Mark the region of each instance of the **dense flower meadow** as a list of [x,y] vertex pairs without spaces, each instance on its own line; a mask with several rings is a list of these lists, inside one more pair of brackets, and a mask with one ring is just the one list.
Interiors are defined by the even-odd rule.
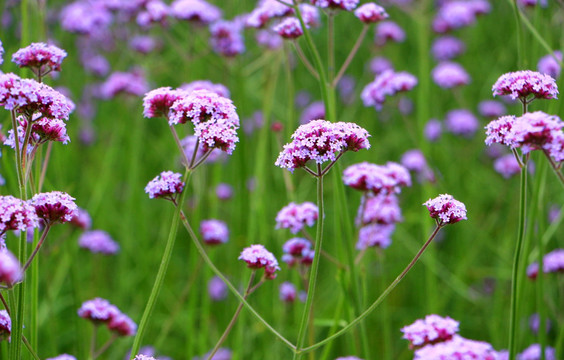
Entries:
[[564,360],[564,239],[561,232],[564,215],[564,109],[560,100],[564,6],[563,0],[277,0],[119,0],[29,1],[3,1],[0,16],[0,226],[0,359],[69,360],[83,359],[192,360],[280,359],[361,360]]

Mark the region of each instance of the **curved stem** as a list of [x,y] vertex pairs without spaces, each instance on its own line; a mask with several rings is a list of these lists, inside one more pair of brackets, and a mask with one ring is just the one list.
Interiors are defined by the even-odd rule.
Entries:
[[33,348],[28,340],[25,336],[26,335],[22,335],[22,341],[31,355],[35,360],[41,360],[38,355],[37,355],[33,349]]
[[46,226],[36,247],[25,264],[22,271],[25,273],[25,272],[31,264],[31,263],[41,247],[48,234],[51,227],[52,226],[48,224]]
[[[191,167],[188,165],[192,163],[190,162],[189,162],[184,150],[182,146],[176,130],[173,125],[169,125],[172,134],[176,144],[181,154],[183,162],[184,162],[185,166]],[[196,154],[198,145],[196,145],[194,152],[194,154]],[[167,123],[168,121],[168,116],[167,118]]]
[[117,334],[113,334],[112,337],[93,354],[92,359],[96,359],[106,351],[115,341],[119,336]]
[[345,61],[341,67],[338,73],[332,82],[332,87],[336,87],[339,81],[342,77],[352,61],[359,49],[359,48],[363,41],[369,29],[369,25],[364,24],[363,28],[352,49]]
[[556,164],[553,160],[549,153],[545,150],[543,148],[543,152],[548,160],[549,163],[553,171],[558,178],[562,186],[564,186],[564,176],[557,165]]
[[296,41],[292,41],[292,45],[293,44],[297,54],[300,59],[306,68],[310,73],[310,74],[318,80],[319,80],[319,76],[316,71],[314,67],[311,64],[303,52],[298,42]]

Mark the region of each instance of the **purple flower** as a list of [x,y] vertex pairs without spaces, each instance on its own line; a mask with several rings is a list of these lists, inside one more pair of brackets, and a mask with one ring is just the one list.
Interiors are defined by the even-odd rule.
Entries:
[[166,17],[170,15],[170,10],[169,6],[165,3],[159,0],[150,0],[144,4],[143,10],[138,13],[136,18],[136,22],[140,27],[146,28],[155,23],[166,24]]
[[307,27],[318,27],[320,24],[320,17],[318,8],[309,4],[305,3],[303,3],[298,5],[302,18],[304,22]]
[[102,298],[96,298],[91,300],[85,301],[78,310],[78,315],[83,318],[88,319],[97,324],[102,323],[106,323],[110,322],[113,318],[120,314],[119,309],[115,306],[111,304],[106,300]]
[[505,178],[509,178],[514,175],[521,173],[521,168],[514,155],[512,154],[507,154],[495,160],[494,165],[494,169],[499,173]]
[[221,278],[214,276],[209,281],[207,286],[209,297],[214,301],[222,301],[227,297],[228,291],[227,287]]
[[146,93],[143,99],[143,103],[144,111],[143,110],[144,117],[149,118],[164,117],[168,118],[170,109],[174,102],[187,94],[184,90],[173,89],[169,87],[162,87],[150,91]]
[[6,340],[10,341],[11,329],[11,319],[7,311],[5,310],[0,310],[0,341]]
[[203,0],[174,0],[170,6],[170,15],[180,20],[194,21],[203,24],[208,24],[217,21],[221,18],[221,10],[215,6],[214,6]]
[[395,229],[395,225],[386,225],[376,223],[370,224],[363,227],[359,230],[359,238],[355,248],[358,250],[364,250],[370,247],[378,247],[384,249],[391,245],[391,236]]
[[67,31],[80,34],[91,35],[97,32],[103,31],[112,23],[112,14],[104,5],[102,1],[93,2],[87,1],[75,1],[63,8],[60,16],[62,28]]
[[35,208],[36,215],[43,220],[46,224],[51,225],[55,223],[65,223],[71,221],[76,214],[78,208],[74,201],[75,199],[66,193],[58,191],[52,191],[52,192],[36,194],[30,201],[31,205]]
[[559,78],[561,71],[560,63],[556,60],[558,59],[562,63],[563,56],[561,51],[555,51],[554,54],[549,54],[541,58],[537,64],[537,68],[540,73],[550,76],[555,79]]
[[77,208],[72,219],[71,220],[71,224],[83,230],[85,230],[90,229],[92,224],[92,220],[89,214],[86,210],[79,207],[77,207]]
[[489,12],[490,6],[488,2],[484,0],[474,0],[470,1],[451,1],[444,4],[439,10],[433,21],[433,31],[440,33],[444,33],[451,30],[469,26],[475,23],[477,16]]
[[276,50],[282,47],[283,43],[283,39],[279,35],[275,33],[270,30],[266,30],[258,30],[255,35],[255,39],[258,45],[265,47],[270,50]]
[[6,249],[0,249],[0,283],[4,283],[10,286],[18,282],[23,279],[23,273],[21,267],[17,258],[10,252]]
[[323,102],[319,101],[315,101],[306,107],[303,111],[300,117],[300,124],[306,124],[310,121],[318,119],[325,119],[325,106]]
[[378,22],[388,18],[390,16],[386,12],[384,8],[376,4],[371,2],[372,3],[367,3],[362,5],[355,10],[354,14],[358,18],[363,22],[367,24]]
[[284,302],[290,303],[294,302],[297,296],[297,291],[295,285],[290,282],[283,282],[279,287],[279,292],[280,300]]
[[532,101],[526,99],[532,94],[533,98],[542,99],[557,99],[558,89],[554,79],[551,76],[528,70],[503,74],[492,87],[493,95],[509,95],[513,100],[518,98],[524,101]]
[[226,98],[230,98],[230,92],[227,87],[219,83],[215,84],[208,80],[196,80],[189,83],[181,85],[180,89],[184,90],[187,94],[191,93],[196,90],[206,90],[215,93],[220,96]]
[[[54,141],[61,142],[66,145],[70,140],[66,131],[66,125],[64,121],[57,119],[40,118],[40,119],[33,122],[27,150],[28,155],[37,146],[49,141]],[[24,140],[28,122],[23,115],[17,118],[19,125],[17,129],[19,143],[21,148]],[[14,132],[12,129],[8,131],[8,136],[4,142],[4,145],[10,146],[14,150],[16,146]]]
[[74,356],[67,354],[62,354],[55,357],[51,358],[44,359],[47,360],[77,360]]
[[436,119],[430,119],[426,124],[424,128],[424,134],[427,140],[434,142],[441,138],[442,132],[442,122]]
[[137,325],[126,315],[122,313],[119,313],[111,318],[107,324],[109,329],[114,332],[120,336],[132,336],[136,334],[137,329]]
[[86,71],[100,77],[107,75],[110,70],[110,65],[107,59],[103,55],[97,54],[93,54],[87,53],[89,54],[81,56],[81,61],[83,66]]
[[365,203],[360,205],[358,212],[359,218],[362,213],[361,223],[365,225],[373,223],[384,224],[392,224],[403,221],[397,197],[393,194],[387,195],[379,195],[366,198]]
[[153,37],[146,35],[139,35],[132,37],[129,43],[130,48],[142,54],[147,54],[153,51],[157,48],[158,43]]
[[408,169],[396,163],[390,162],[383,166],[365,162],[352,165],[345,169],[343,173],[343,180],[346,185],[361,191],[367,191],[376,194],[386,194],[399,193],[402,187],[411,186],[411,180]]
[[111,255],[116,254],[119,250],[119,245],[111,238],[109,234],[104,231],[100,230],[92,230],[83,233],[78,240],[80,247],[88,250],[94,253],[100,253],[106,255]]
[[384,57],[380,56],[376,57],[374,57],[370,62],[370,68],[371,72],[377,75],[381,74],[387,70],[392,70],[393,72],[393,65],[390,60]]
[[53,45],[48,45],[44,43],[32,43],[32,44],[24,48],[19,49],[12,57],[12,61],[21,68],[26,67],[30,68],[37,76],[43,76],[52,71],[61,71],[61,66],[63,59],[68,55],[65,51]]
[[233,197],[233,187],[230,185],[225,183],[222,183],[218,184],[215,190],[216,190],[216,195],[219,199],[224,201],[229,200]]
[[311,3],[321,8],[326,8],[339,9],[349,11],[355,9],[359,2],[359,0],[311,0]]
[[432,54],[436,61],[443,61],[450,60],[464,53],[466,49],[464,42],[455,37],[451,36],[443,36],[434,40],[431,49]]
[[174,202],[177,196],[183,191],[185,184],[182,180],[182,175],[171,171],[164,171],[159,175],[149,182],[145,188],[145,192],[150,195],[148,197],[152,199],[157,198],[161,198],[172,201]]
[[245,50],[244,40],[242,34],[243,27],[241,23],[235,20],[233,21],[220,20],[212,24],[209,29],[211,34],[210,41],[212,48],[215,52],[226,57],[233,57],[237,55],[242,54]]
[[158,360],[154,358],[154,357],[141,354],[138,355],[137,354],[133,360]]
[[481,116],[492,118],[497,118],[502,116],[506,114],[506,108],[504,104],[498,101],[492,100],[487,100],[479,103],[478,107],[478,111]]
[[486,136],[485,144],[489,146],[495,143],[503,144],[509,146],[514,147],[514,143],[512,131],[515,120],[515,116],[510,115],[508,116],[503,116],[496,120],[491,121],[485,128],[487,137]]
[[546,254],[543,259],[543,270],[545,273],[549,273],[564,272],[564,249],[556,249]]
[[528,277],[533,280],[538,276],[539,266],[538,262],[533,262],[527,267],[526,271],[527,277]]
[[370,147],[368,140],[369,135],[367,131],[354,123],[345,123],[343,122],[333,123],[323,120],[313,120],[306,124],[302,125],[296,130],[292,136],[292,142],[285,145],[283,150],[280,154],[275,163],[279,167],[288,169],[292,172],[297,168],[304,167],[308,161],[312,160],[319,164],[328,161],[334,162],[337,158],[336,154],[344,152],[348,150],[356,151]]
[[277,32],[280,36],[286,39],[295,39],[303,35],[303,30],[300,23],[298,19],[293,17],[288,17],[280,22],[280,23],[273,27],[273,31]]
[[12,230],[27,231],[28,228],[34,228],[38,226],[38,218],[32,205],[24,201],[7,194],[6,196],[0,196],[0,235],[4,235],[7,231]]
[[200,224],[200,232],[202,236],[204,243],[209,245],[213,245],[222,244],[227,242],[229,237],[229,232],[227,226],[223,221],[212,219],[208,220],[203,220]]
[[403,155],[400,162],[406,168],[411,171],[415,172],[419,174],[423,174],[426,172],[430,171],[428,167],[427,163],[423,154],[420,149],[414,149],[406,151]]
[[387,70],[376,76],[373,82],[369,83],[363,90],[361,94],[361,98],[365,106],[373,106],[377,111],[381,110],[387,96],[393,96],[399,92],[410,91],[417,83],[417,78],[414,76],[406,72],[399,72],[397,73],[392,70]]
[[442,342],[432,345],[428,345],[415,351],[415,355],[414,360],[434,360],[461,359],[497,360],[497,353],[489,343],[465,339],[457,335],[450,340],[451,341]]
[[[537,313],[533,313],[529,318],[529,326],[532,332],[536,335],[538,334],[540,325],[540,315]],[[551,327],[551,321],[548,319],[544,319],[546,320],[545,325],[545,331],[548,333]]]
[[268,279],[274,279],[276,276],[276,271],[281,270],[276,259],[273,254],[266,250],[263,245],[252,245],[244,249],[241,253],[238,259],[246,262],[248,267],[254,269],[265,268],[265,277]]
[[103,99],[110,99],[122,93],[136,96],[140,96],[148,91],[148,86],[143,72],[135,68],[132,72],[113,72],[108,78],[100,87],[100,94]]
[[404,42],[406,38],[405,32],[399,25],[392,21],[382,21],[376,25],[375,33],[375,37],[374,41],[377,46],[384,46],[388,41],[399,42]]
[[306,202],[298,204],[292,202],[280,210],[276,217],[276,229],[289,229],[294,234],[300,232],[306,225],[310,227],[314,225],[318,218],[318,209],[316,205],[310,202]]
[[231,360],[232,356],[232,351],[226,348],[219,348],[215,354],[210,359],[209,356],[211,353],[211,351],[202,356],[201,359],[195,358],[192,360],[208,360],[206,359],[213,360]]
[[[200,146],[196,149],[196,144],[199,144],[199,140],[197,136],[189,135],[181,140],[182,147],[187,159],[191,160],[195,150],[196,152],[195,162],[198,162],[206,153],[204,146]],[[219,150],[213,149],[209,155],[205,160],[206,163],[212,163],[217,161],[223,158],[223,153]]]
[[461,202],[456,200],[449,194],[442,194],[435,198],[429,200],[423,204],[429,210],[431,218],[436,219],[438,226],[443,226],[447,224],[452,224],[463,220],[467,220],[467,213],[465,205]]
[[452,110],[447,113],[445,121],[446,129],[450,132],[456,135],[460,135],[466,137],[472,137],[479,128],[479,122],[477,118],[468,110],[464,109],[455,109],[457,110]]
[[429,344],[433,344],[450,340],[459,330],[459,322],[454,320],[448,316],[444,318],[438,315],[433,314],[425,316],[425,319],[418,319],[412,324],[402,328],[403,338],[410,342],[410,349],[417,349],[425,346]]
[[257,28],[262,28],[272,19],[294,14],[294,12],[292,8],[281,3],[275,0],[260,0],[258,5],[249,15],[246,21],[246,25],[250,27]]
[[[521,353],[517,355],[517,360],[541,360],[541,346],[538,344],[533,344],[527,348]],[[545,360],[556,360],[556,353],[554,348],[547,346],[545,349]]]
[[456,63],[452,62],[445,61],[438,64],[432,71],[432,76],[435,83],[439,86],[445,89],[448,89],[469,84],[470,82],[470,76],[462,66]]
[[290,266],[294,266],[298,263],[306,265],[311,265],[316,252],[312,248],[312,244],[308,240],[301,238],[293,238],[285,242],[283,246],[283,250],[284,254],[282,260]]

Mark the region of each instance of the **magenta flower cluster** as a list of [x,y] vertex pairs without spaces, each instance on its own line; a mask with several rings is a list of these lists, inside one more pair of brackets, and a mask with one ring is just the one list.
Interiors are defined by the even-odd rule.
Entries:
[[222,15],[221,10],[215,6],[203,0],[176,0],[171,3],[170,7],[171,15],[178,20],[182,20],[191,21],[203,24],[209,24],[219,20]]
[[41,193],[34,195],[30,202],[35,209],[37,216],[49,225],[56,223],[63,223],[70,222],[76,214],[78,208],[74,201],[76,200],[66,193],[58,191],[51,191],[53,192]]
[[294,234],[295,234],[303,230],[306,225],[310,227],[314,225],[318,218],[318,207],[314,204],[310,202],[306,202],[298,204],[292,202],[281,209],[276,216],[276,229],[289,229]]
[[384,8],[374,3],[370,2],[371,3],[366,3],[357,8],[354,12],[355,16],[363,22],[367,24],[378,22],[386,19],[390,16],[387,13]]
[[38,217],[33,206],[29,203],[20,199],[14,197],[10,195],[0,196],[0,236],[11,230],[25,231],[29,228],[34,228],[38,226]]
[[278,262],[272,253],[267,250],[263,245],[257,244],[246,248],[242,251],[238,259],[246,262],[248,267],[253,269],[257,269],[264,268],[265,273],[264,274],[266,279],[274,279],[276,276],[276,271],[279,271],[280,269]]
[[96,298],[84,302],[78,310],[78,315],[83,318],[90,320],[96,325],[105,324],[108,328],[110,330],[121,336],[131,336],[135,335],[138,326],[126,315],[121,312],[115,305],[113,305],[106,300],[101,298]]
[[366,162],[356,164],[352,165],[345,169],[343,173],[343,180],[344,184],[357,190],[369,192],[375,195],[380,194],[388,194],[399,193],[402,187],[411,186],[411,178],[408,170],[401,165],[393,162],[389,162],[385,165],[378,165]]
[[106,255],[111,255],[116,254],[119,250],[119,245],[112,239],[108,233],[102,230],[93,230],[82,233],[78,240],[79,246],[92,252],[93,253],[100,253]]
[[162,198],[168,200],[174,201],[179,194],[181,194],[186,184],[182,180],[182,175],[171,171],[164,171],[148,183],[145,188],[145,192],[148,194],[150,199],[158,198]]
[[0,282],[10,286],[22,280],[23,278],[23,272],[21,268],[20,264],[17,258],[10,252],[5,248],[0,248]]
[[293,17],[288,17],[280,22],[280,23],[273,27],[273,31],[277,32],[280,36],[286,39],[295,39],[303,35],[303,30],[301,25],[298,19]]
[[312,248],[311,242],[306,239],[300,238],[293,238],[287,241],[286,241],[282,248],[284,253],[282,257],[282,261],[286,263],[291,267],[297,264],[302,264],[308,266],[312,264],[315,252]]
[[11,319],[7,311],[5,310],[0,310],[0,341],[6,340],[10,341],[11,329]]
[[428,315],[423,319],[417,319],[414,323],[402,328],[403,338],[409,341],[411,349],[415,349],[420,348],[429,344],[433,344],[450,340],[459,330],[459,322],[454,320],[448,316],[443,318],[442,316],[431,314],[433,315]]
[[267,23],[273,19],[283,17],[288,15],[292,15],[294,12],[292,8],[279,2],[275,0],[262,0],[264,1],[259,1],[257,6],[249,15],[246,20],[246,26],[254,28],[263,28]]
[[436,220],[438,226],[443,226],[447,224],[452,224],[467,219],[467,211],[465,205],[448,194],[442,194],[435,198],[429,200],[423,204],[429,211],[431,218]]
[[442,342],[435,344],[428,345],[415,351],[414,360],[462,360],[466,359],[493,360],[498,360],[498,355],[494,348],[489,343],[466,339],[457,335],[453,337],[450,341]]
[[[543,273],[560,273],[564,272],[564,249],[556,249],[544,255],[543,260]],[[539,266],[538,262],[533,262],[528,266],[527,271],[527,276],[532,279],[534,279],[538,276]]]
[[384,103],[387,97],[396,95],[397,93],[411,90],[417,83],[417,78],[414,76],[406,72],[395,72],[392,70],[386,70],[375,77],[374,81],[368,84],[362,91],[361,98],[365,106],[372,106],[377,110],[381,110]]
[[507,95],[514,99],[518,98],[522,101],[530,101],[529,97],[543,99],[557,99],[558,89],[554,79],[551,76],[528,70],[503,74],[495,83],[492,88],[493,94],[494,96],[498,95],[502,96]]
[[36,74],[41,76],[50,71],[60,71],[62,62],[67,55],[67,52],[53,45],[48,45],[44,43],[33,43],[28,46],[20,49],[12,55],[12,61],[20,67],[27,67],[33,70]]
[[438,64],[432,71],[432,77],[435,83],[442,88],[448,89],[469,84],[471,79],[469,75],[466,71],[460,64],[453,62],[445,61]]
[[360,0],[311,0],[312,4],[317,6],[321,8],[326,8],[339,9],[343,10],[350,11],[354,10],[357,6]]
[[126,72],[115,72],[110,75],[105,82],[100,85],[100,96],[104,99],[110,99],[115,97],[120,94],[124,94],[136,96],[140,96],[148,91],[149,86],[142,71],[138,69],[133,69],[132,71]]

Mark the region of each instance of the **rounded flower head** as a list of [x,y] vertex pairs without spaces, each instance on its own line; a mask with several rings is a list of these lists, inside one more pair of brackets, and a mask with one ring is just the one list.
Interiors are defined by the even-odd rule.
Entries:
[[345,123],[343,122],[333,123],[323,120],[313,120],[306,124],[302,125],[296,130],[292,136],[292,142],[285,145],[274,165],[287,169],[293,172],[296,168],[304,167],[308,161],[312,160],[319,164],[328,161],[336,161],[338,153],[349,150],[356,151],[360,149],[368,149],[370,146],[368,139],[369,135],[367,131],[354,123]]
[[186,94],[192,93],[193,91],[200,90],[205,90],[216,93],[218,95],[226,98],[230,98],[230,92],[228,88],[224,85],[219,83],[213,83],[208,80],[196,80],[189,83],[184,84],[180,86],[180,89],[186,92]]
[[454,336],[452,340],[429,345],[415,351],[415,355],[414,360],[448,360],[452,359],[457,360],[467,359],[484,360],[497,360],[497,353],[490,344],[483,342],[465,339],[459,336]]
[[496,120],[491,121],[485,128],[486,130],[486,139],[485,141],[486,145],[491,145],[495,143],[503,144],[509,146],[514,147],[514,144],[511,131],[516,118],[510,114],[509,116],[503,116]]
[[38,218],[32,205],[24,201],[9,195],[5,196],[0,196],[0,235],[5,233],[6,231],[13,230],[25,231],[29,228],[34,228],[38,226]]
[[43,220],[46,224],[63,223],[71,221],[76,214],[78,208],[74,201],[75,199],[66,193],[58,191],[52,191],[52,192],[36,194],[31,200],[31,204],[35,209],[37,216]]
[[466,85],[470,83],[470,76],[462,66],[456,63],[452,62],[445,61],[440,63],[433,69],[432,74],[433,79],[436,84],[442,88],[447,89],[453,88],[459,86]]
[[154,358],[154,357],[141,354],[138,355],[137,354],[133,360],[158,360]]
[[511,176],[519,174],[521,172],[521,168],[514,155],[512,154],[507,154],[502,156],[494,161],[494,169],[505,178],[510,178]]
[[258,2],[258,6],[250,13],[246,21],[246,26],[254,28],[263,28],[270,20],[293,14],[294,12],[292,8],[279,2],[275,0],[263,0]]
[[99,230],[91,230],[93,231],[84,232],[78,240],[80,247],[89,250],[94,253],[100,253],[106,255],[111,255],[116,254],[119,250],[119,246],[105,231]]
[[561,62],[563,58],[561,51],[555,51],[554,54],[549,54],[541,58],[538,63],[537,66],[539,72],[550,76],[555,79],[559,78],[561,72],[561,68],[559,63],[557,59]]
[[276,276],[276,271],[281,270],[276,259],[273,254],[266,250],[263,245],[252,245],[244,249],[241,253],[238,259],[246,262],[249,268],[255,269],[264,268],[265,270],[265,277],[268,279],[274,279]]
[[297,291],[295,285],[290,282],[283,282],[279,287],[280,300],[289,303],[294,302],[297,296]]
[[222,14],[220,9],[203,0],[176,0],[171,3],[170,10],[171,15],[177,19],[181,20],[192,21],[203,24],[209,24],[220,19]]
[[217,196],[219,200],[225,201],[229,200],[233,197],[233,193],[234,191],[232,186],[228,184],[224,183],[219,183],[221,184],[218,184],[215,190]]
[[396,23],[392,21],[383,21],[378,23],[375,30],[375,44],[378,46],[383,46],[389,41],[397,42],[399,43],[405,41],[406,36],[404,30]]
[[6,284],[10,286],[20,281],[23,277],[23,273],[18,260],[13,254],[6,249],[0,249],[0,283]]
[[5,340],[10,340],[11,328],[11,319],[7,311],[5,310],[0,310],[0,341]]
[[212,219],[208,220],[203,220],[200,224],[200,232],[202,236],[204,243],[209,245],[213,245],[222,244],[227,242],[229,237],[229,232],[227,226],[223,221]]
[[[517,355],[517,360],[541,360],[541,352],[542,350],[540,344],[533,344],[527,348],[521,353]],[[556,360],[556,353],[554,348],[547,346],[545,349],[545,360]]]
[[492,118],[497,118],[502,116],[506,114],[506,108],[504,104],[500,102],[492,100],[487,100],[479,103],[478,107],[478,111],[480,115],[485,117]]
[[509,95],[513,100],[518,98],[525,100],[532,94],[533,98],[548,99],[557,99],[558,89],[554,79],[551,76],[528,70],[520,71],[507,73],[501,76],[492,87],[493,95]]
[[78,360],[74,356],[66,354],[62,354],[55,357],[51,358],[44,359],[47,360]]
[[21,68],[26,67],[30,68],[37,75],[42,76],[51,71],[60,71],[62,62],[67,55],[65,51],[53,45],[48,45],[44,43],[32,43],[32,44],[24,48],[19,49],[12,57],[12,61]]
[[373,106],[377,111],[381,110],[386,98],[386,97],[393,96],[400,92],[410,91],[414,87],[417,85],[417,78],[414,76],[406,72],[394,72],[393,70],[389,69],[376,76],[373,82],[369,83],[362,91],[361,98],[365,106]]
[[102,298],[96,298],[91,300],[85,301],[82,305],[78,310],[78,315],[83,318],[88,319],[96,323],[104,323],[109,322],[115,317],[120,314],[119,309],[115,306],[111,304],[106,300]]
[[214,276],[209,280],[207,288],[208,289],[208,293],[210,297],[213,301],[219,301],[223,300],[227,297],[228,291],[227,287],[221,278]]
[[383,7],[371,2],[372,3],[367,3],[362,5],[355,10],[354,14],[358,18],[363,22],[368,24],[378,22],[388,18],[389,16]]
[[105,82],[100,85],[100,94],[103,99],[110,99],[115,97],[120,94],[126,94],[136,96],[140,96],[148,91],[148,85],[143,72],[138,69],[134,69],[129,72],[115,72],[110,75]]
[[437,38],[432,45],[431,51],[435,60],[439,61],[443,61],[450,60],[460,55],[464,52],[466,48],[464,42],[455,37],[451,36],[445,36]]
[[392,241],[391,237],[395,229],[395,225],[391,224],[384,224],[374,223],[362,227],[359,231],[358,241],[356,245],[356,250],[364,250],[370,247],[376,247],[384,249],[390,246]]
[[178,195],[183,191],[185,184],[181,179],[183,175],[169,171],[164,171],[159,175],[149,182],[145,188],[145,192],[149,194],[149,198],[162,198],[168,200],[174,201]]
[[429,200],[423,204],[429,210],[431,218],[436,219],[438,225],[441,226],[448,224],[452,224],[467,219],[466,214],[467,213],[465,205],[461,202],[456,200],[450,195],[446,194],[442,194],[435,198]]
[[283,250],[284,254],[282,260],[290,266],[293,266],[299,263],[306,265],[311,265],[316,252],[312,248],[312,244],[308,240],[301,238],[293,238],[285,242],[283,246]]
[[339,9],[348,11],[352,11],[358,5],[359,1],[360,0],[311,0],[312,4],[317,6],[321,8],[328,8]]
[[543,267],[545,273],[549,273],[564,272],[564,249],[556,249],[545,255],[543,259]]
[[343,173],[343,180],[346,185],[361,191],[367,191],[376,194],[386,194],[399,193],[402,187],[411,186],[411,178],[408,170],[400,164],[389,162],[383,166],[365,162],[352,165],[345,169]]
[[280,23],[273,27],[273,31],[277,33],[282,37],[286,39],[295,39],[303,35],[303,30],[300,23],[298,19],[293,17],[288,17],[280,22]]
[[479,127],[479,122],[477,118],[468,110],[464,109],[457,109],[449,111],[446,115],[445,124],[448,131],[456,135],[460,135],[465,137],[469,137],[473,136]]
[[524,153],[539,149],[551,150],[552,146],[561,139],[564,126],[564,122],[557,116],[547,114],[541,111],[526,113],[524,115],[516,119],[513,124],[507,141],[514,147],[520,147]]
[[300,231],[306,226],[313,226],[318,217],[318,209],[316,205],[310,202],[306,202],[298,204],[292,202],[279,211],[276,217],[276,229],[285,228],[289,229],[294,235]]
[[402,221],[401,210],[399,206],[397,197],[393,194],[387,195],[379,195],[372,197],[368,197],[365,201],[365,203],[360,206],[358,211],[360,216],[362,214],[361,223],[365,225],[370,223],[389,224],[393,224]]
[[136,335],[137,327],[136,323],[131,320],[128,316],[122,313],[119,313],[111,318],[107,324],[109,329],[117,334],[121,336],[131,336]]
[[442,134],[442,126],[443,128],[442,122],[436,119],[430,119],[426,124],[424,128],[424,134],[427,140],[431,141],[432,142],[439,140]]
[[233,57],[242,53],[245,51],[244,39],[242,35],[243,25],[242,23],[235,20],[231,21],[221,20],[214,23],[210,26],[210,43],[214,51],[219,54],[226,57]]
[[71,220],[71,224],[78,228],[79,228],[83,230],[90,229],[92,224],[92,220],[87,210],[78,207],[74,214],[73,218]]
[[429,344],[433,344],[450,340],[459,330],[459,322],[454,320],[449,317],[443,317],[436,315],[428,315],[423,319],[418,319],[412,324],[402,328],[403,338],[409,340],[411,349],[417,349]]
[[315,101],[308,105],[303,111],[300,117],[300,124],[307,124],[309,121],[319,119],[325,119],[325,107],[322,101]]
[[167,87],[162,87],[150,91],[146,93],[143,102],[144,112],[143,110],[144,117],[149,118],[162,117],[168,117],[169,111],[174,102],[183,96],[185,92]]

